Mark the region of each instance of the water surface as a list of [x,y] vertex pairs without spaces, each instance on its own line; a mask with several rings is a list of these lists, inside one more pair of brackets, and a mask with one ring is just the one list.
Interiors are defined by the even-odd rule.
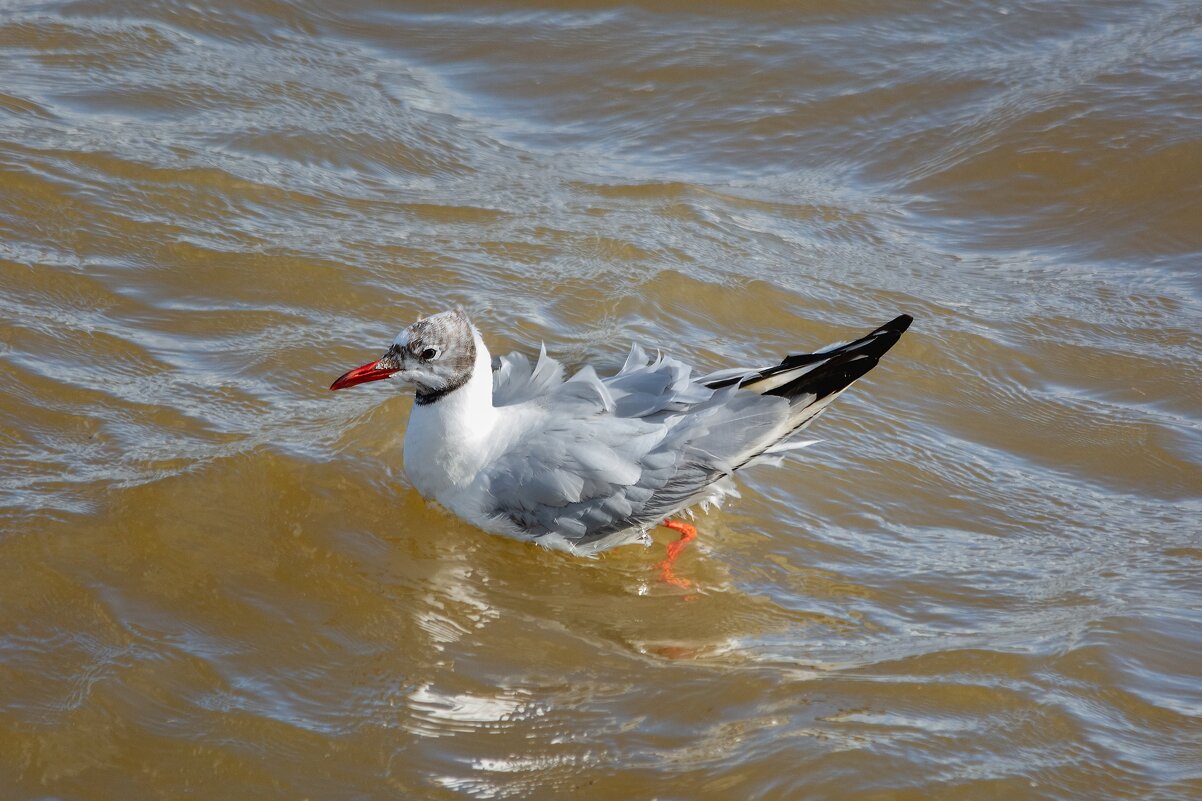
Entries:
[[[0,21],[0,794],[7,799],[275,798],[956,799],[1196,799],[1202,796],[1202,65],[1202,6],[1170,2],[655,3],[614,7],[572,2],[473,5],[362,3],[121,4],[87,0],[3,6]],[[711,368],[761,362],[855,336],[904,311],[918,320],[893,353],[818,423],[804,461],[747,475],[742,500],[701,520],[701,540],[679,563],[692,591],[657,582],[654,566],[670,536],[585,561],[481,533],[420,500],[400,471],[400,439],[411,401],[381,384],[331,396],[331,379],[376,355],[406,322],[461,303],[497,353],[548,345],[565,362],[617,368],[634,339]]]

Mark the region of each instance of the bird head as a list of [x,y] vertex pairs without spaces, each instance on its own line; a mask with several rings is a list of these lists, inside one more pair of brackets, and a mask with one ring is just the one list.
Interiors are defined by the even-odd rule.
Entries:
[[476,358],[476,330],[463,310],[457,309],[422,318],[401,331],[385,354],[379,359],[347,372],[334,381],[329,389],[337,390],[393,376],[415,386],[418,403],[430,403],[463,385],[471,378]]

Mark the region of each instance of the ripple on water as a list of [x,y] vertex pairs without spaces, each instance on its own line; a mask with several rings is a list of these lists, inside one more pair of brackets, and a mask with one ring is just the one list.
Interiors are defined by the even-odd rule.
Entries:
[[[130,798],[214,794],[378,797],[993,798],[1197,797],[1199,785],[1197,631],[1198,371],[1196,12],[1180,4],[1064,2],[895,9],[658,4],[654,9],[308,7],[301,3],[124,8],[89,1],[10,12],[0,23],[0,317],[0,509],[0,785],[15,797]],[[711,367],[762,363],[854,336],[904,310],[917,318],[901,345],[812,430],[822,442],[782,469],[751,472],[735,505],[701,519],[702,538],[679,563],[696,585],[686,592],[654,579],[665,541],[582,561],[480,533],[418,498],[398,467],[408,403],[380,385],[330,396],[332,377],[372,356],[411,318],[459,303],[470,309],[496,354],[545,342],[569,364],[619,365],[633,339]]]

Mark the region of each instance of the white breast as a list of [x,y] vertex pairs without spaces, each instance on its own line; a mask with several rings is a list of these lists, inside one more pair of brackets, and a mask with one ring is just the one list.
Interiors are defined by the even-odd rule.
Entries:
[[476,336],[476,360],[471,378],[466,384],[437,401],[426,405],[414,405],[404,438],[404,466],[407,477],[422,495],[483,528],[496,530],[496,526],[488,524],[487,510],[481,505],[488,498],[476,489],[477,478],[500,450],[507,446],[512,432],[500,422],[503,415],[492,404],[492,385],[491,358],[482,340]]

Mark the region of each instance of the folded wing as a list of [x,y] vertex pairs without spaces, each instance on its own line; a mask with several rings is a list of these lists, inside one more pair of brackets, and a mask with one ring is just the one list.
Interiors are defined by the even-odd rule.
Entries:
[[518,353],[503,358],[494,378],[494,405],[524,405],[527,433],[499,458],[486,488],[496,502],[493,514],[536,537],[557,534],[577,548],[616,544],[608,539],[626,531],[630,540],[674,513],[702,501],[717,500],[733,490],[726,478],[761,455],[808,445],[785,441],[819,415],[843,390],[873,367],[909,325],[910,317],[904,315],[859,340],[818,353],[789,356],[778,365],[760,370],[733,369],[694,379],[688,366],[670,357],[651,358],[636,344],[618,373],[602,380],[588,366],[565,381],[563,366],[542,351],[535,366]]
[[640,532],[678,510],[722,491],[711,486],[732,472],[748,450],[769,437],[787,421],[789,405],[787,399],[740,392],[738,387],[712,388],[696,381],[687,365],[665,356],[652,360],[636,345],[620,372],[603,380],[587,367],[566,381],[553,382],[550,376],[563,376],[562,368],[543,352],[533,369],[519,357],[506,357],[498,374],[499,402],[534,404],[528,435],[499,458],[488,488],[496,502],[495,513],[534,536],[557,534],[581,548],[623,531]]

